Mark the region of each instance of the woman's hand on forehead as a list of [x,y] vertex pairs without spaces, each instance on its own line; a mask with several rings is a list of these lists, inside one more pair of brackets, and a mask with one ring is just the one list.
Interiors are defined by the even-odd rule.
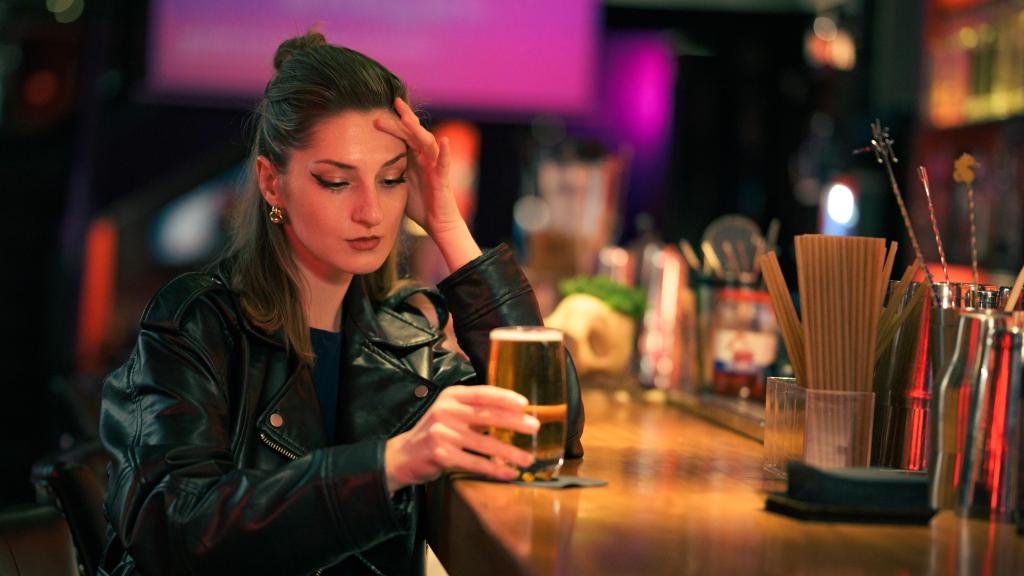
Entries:
[[383,116],[375,119],[375,127],[404,141],[420,162],[429,165],[437,162],[440,150],[438,142],[434,136],[420,124],[419,119],[409,105],[402,99],[396,98],[393,106],[399,117]]
[[407,172],[411,185],[406,210],[408,216],[427,231],[439,248],[450,270],[454,271],[482,253],[459,210],[458,205],[450,185],[450,172],[451,156],[450,143],[446,137],[439,141],[420,124],[419,120],[409,105],[401,99],[396,99],[394,105],[398,117],[384,116],[375,118],[375,127],[404,141],[409,149],[409,161]]
[[437,233],[443,234],[449,230],[465,226],[449,184],[450,156],[449,143],[447,139],[438,140],[420,124],[419,120],[409,105],[401,99],[396,99],[394,105],[399,117],[385,116],[376,117],[374,124],[376,128],[405,142],[409,150],[409,167],[407,172],[413,185],[407,208],[407,214],[437,240]]

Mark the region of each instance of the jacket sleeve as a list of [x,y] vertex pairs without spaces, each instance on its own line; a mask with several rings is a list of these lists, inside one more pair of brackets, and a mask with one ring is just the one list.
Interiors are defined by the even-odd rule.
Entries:
[[331,564],[352,553],[410,529],[406,506],[396,506],[388,496],[383,469],[384,439],[314,450],[274,470],[242,468],[233,459],[238,438],[231,415],[247,410],[234,404],[242,395],[228,387],[242,378],[231,373],[245,365],[231,354],[231,334],[212,302],[199,298],[180,322],[144,323],[130,361],[110,375],[104,385],[100,437],[112,458],[105,512],[120,542],[145,575],[232,573],[304,573]]
[[[452,315],[454,332],[459,345],[469,358],[475,371],[474,382],[487,382],[487,368],[489,353],[489,333],[493,328],[516,325],[543,326],[543,321],[534,292],[509,247],[503,244],[468,263],[441,282],[438,287]],[[566,457],[577,458],[583,455],[581,440],[584,422],[584,411],[581,399],[579,382],[571,357],[566,349],[568,397],[568,426]]]

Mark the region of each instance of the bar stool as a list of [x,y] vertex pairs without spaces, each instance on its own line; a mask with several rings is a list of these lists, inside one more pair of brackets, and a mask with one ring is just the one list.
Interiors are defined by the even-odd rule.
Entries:
[[85,576],[96,576],[106,538],[106,521],[102,510],[107,487],[106,466],[109,459],[98,440],[89,440],[42,459],[33,466],[31,478],[41,501],[51,501],[63,514],[67,522],[78,558],[79,570]]
[[44,574],[58,576],[76,576],[78,572],[75,561],[75,554],[68,526],[58,509],[51,504],[27,503],[6,507],[0,511],[0,575],[15,576]]

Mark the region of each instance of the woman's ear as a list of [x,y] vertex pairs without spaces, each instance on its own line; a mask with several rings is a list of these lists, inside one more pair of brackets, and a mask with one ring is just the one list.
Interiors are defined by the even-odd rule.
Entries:
[[266,156],[260,155],[256,158],[255,167],[257,179],[257,184],[261,194],[267,203],[273,206],[284,208],[284,199],[279,188],[280,175],[275,165]]

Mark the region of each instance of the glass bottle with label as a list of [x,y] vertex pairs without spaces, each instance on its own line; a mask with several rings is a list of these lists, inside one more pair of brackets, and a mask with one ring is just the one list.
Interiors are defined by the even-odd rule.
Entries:
[[777,359],[779,334],[776,320],[768,292],[742,287],[730,287],[719,290],[715,299],[712,333],[713,367],[712,388],[716,394],[758,400],[764,400],[766,372]]

